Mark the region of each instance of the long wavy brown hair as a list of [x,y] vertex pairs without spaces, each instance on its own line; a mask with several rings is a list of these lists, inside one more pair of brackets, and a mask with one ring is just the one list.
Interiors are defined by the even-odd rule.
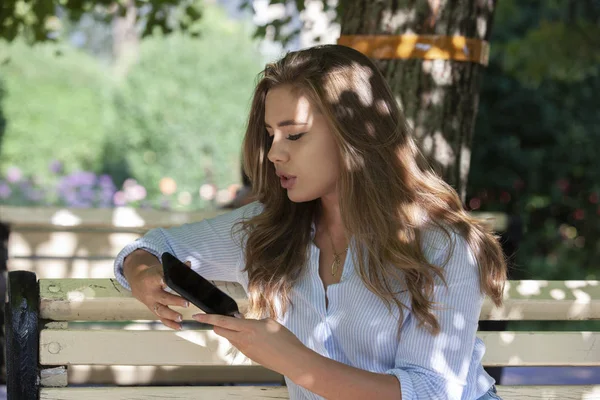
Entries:
[[422,232],[426,225],[436,224],[451,239],[451,230],[464,237],[472,249],[478,262],[481,291],[490,297],[496,305],[501,305],[506,272],[506,262],[497,239],[482,222],[473,218],[465,211],[455,190],[433,172],[414,142],[404,117],[386,81],[371,60],[356,50],[338,45],[325,45],[289,53],[277,62],[268,64],[261,73],[254,93],[243,146],[244,169],[252,181],[254,194],[264,206],[263,213],[240,223],[245,239],[245,269],[249,278],[249,314],[255,317],[276,316],[278,311],[284,313],[290,305],[290,290],[307,264],[311,237],[311,225],[320,208],[319,200],[297,203],[289,200],[275,173],[274,165],[266,158],[271,144],[264,123],[266,96],[269,90],[280,85],[290,85],[307,96],[315,108],[325,116],[337,143],[342,165],[338,186],[342,221],[348,237],[354,237],[359,245],[354,260],[364,284],[390,307],[395,304],[400,309],[400,317],[405,306],[397,299],[398,285],[409,291],[412,311],[420,323],[435,335],[439,332],[439,324],[433,313],[432,297],[436,276],[444,280],[443,265],[433,265],[425,258],[421,244]]

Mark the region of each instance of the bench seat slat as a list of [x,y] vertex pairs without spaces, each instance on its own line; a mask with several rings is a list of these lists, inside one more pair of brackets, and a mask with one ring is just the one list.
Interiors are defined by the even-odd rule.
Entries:
[[249,387],[238,386],[222,387],[175,387],[121,387],[99,388],[43,388],[40,392],[40,400],[105,400],[109,398],[113,400],[122,400],[154,398],[159,398],[179,400],[196,399],[224,400],[235,399],[255,400],[274,399],[289,399],[287,388],[279,386],[271,387],[267,386],[261,387],[257,386]]
[[112,365],[70,365],[67,372],[69,384],[140,385],[183,385],[191,383],[200,384],[237,383],[270,384],[283,382],[283,376],[271,370],[258,365],[246,366],[237,366],[233,365],[225,366],[151,366]]
[[[218,336],[211,330],[185,330],[177,332],[168,330],[78,330],[45,329],[40,332],[40,364],[45,365],[86,364],[101,365],[256,365],[241,353],[229,354],[231,347],[227,340]],[[600,332],[478,332],[478,336],[483,340],[486,346],[486,353],[482,362],[487,366],[600,366]]]
[[[600,281],[511,281],[507,283],[504,307],[498,309],[486,298],[480,316],[480,320],[577,320],[600,319]],[[112,321],[145,320],[155,320],[156,316],[135,298],[114,279],[40,279],[40,316],[45,319],[66,321],[81,320]],[[220,288],[236,299],[242,310],[247,307],[247,299],[243,288],[237,283],[217,282]],[[183,314],[184,318],[190,320],[192,315],[199,311],[194,307],[184,309],[174,308]]]
[[[109,398],[113,400],[127,400],[133,398],[150,398],[162,397],[180,400],[189,399],[207,398],[213,400],[224,400],[234,398],[242,398],[247,400],[278,399],[289,399],[286,387],[245,387],[241,386],[225,387],[187,387],[136,387],[108,388],[42,388],[40,396],[40,400],[77,400],[81,399],[96,400]],[[539,399],[550,400],[600,400],[600,385],[584,385],[580,386],[568,385],[558,386],[498,386],[498,394],[505,400]]]

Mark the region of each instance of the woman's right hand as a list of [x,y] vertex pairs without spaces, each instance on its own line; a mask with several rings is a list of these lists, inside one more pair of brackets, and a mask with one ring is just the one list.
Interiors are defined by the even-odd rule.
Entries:
[[[144,304],[155,314],[165,326],[177,330],[181,330],[182,315],[168,307],[172,306],[188,307],[189,303],[180,296],[169,293],[164,290],[167,287],[164,281],[163,270],[162,266],[156,258],[156,262],[149,265],[139,265],[127,271],[126,278],[131,288],[132,295]],[[190,263],[186,262],[187,267],[191,267]]]

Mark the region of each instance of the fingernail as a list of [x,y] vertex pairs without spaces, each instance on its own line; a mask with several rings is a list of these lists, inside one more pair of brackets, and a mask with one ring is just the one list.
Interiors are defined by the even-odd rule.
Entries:
[[184,304],[184,307],[187,308],[189,307],[189,303],[187,300]]
[[182,316],[180,315],[177,316],[177,321],[180,322],[182,322]]

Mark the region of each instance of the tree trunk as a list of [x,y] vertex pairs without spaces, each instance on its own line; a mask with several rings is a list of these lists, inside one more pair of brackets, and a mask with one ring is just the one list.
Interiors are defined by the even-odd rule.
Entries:
[[[472,136],[479,98],[480,78],[484,67],[478,63],[447,60],[397,59],[375,61],[394,92],[421,148],[435,169],[445,181],[453,186],[464,201],[470,164]],[[488,40],[495,6],[495,0],[344,0],[340,3],[341,15],[341,35],[362,35],[371,34],[388,35],[419,34],[451,36],[455,35]]]
[[113,23],[113,54],[115,71],[116,75],[121,77],[125,76],[137,58],[139,49],[139,39],[136,27],[137,15],[138,11],[133,0],[126,0],[124,7],[124,15],[117,15]]

